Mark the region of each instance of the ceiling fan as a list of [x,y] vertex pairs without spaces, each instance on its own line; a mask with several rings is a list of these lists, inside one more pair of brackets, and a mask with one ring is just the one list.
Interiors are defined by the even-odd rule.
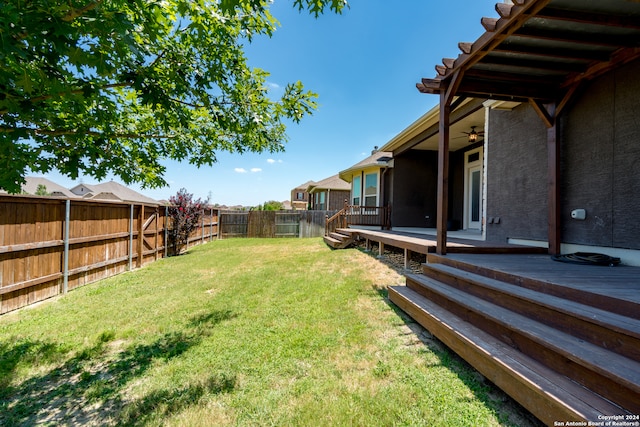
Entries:
[[473,143],[478,141],[479,137],[484,135],[484,131],[477,131],[475,130],[476,126],[471,126],[471,131],[469,132],[461,132],[467,135],[467,138],[469,143]]

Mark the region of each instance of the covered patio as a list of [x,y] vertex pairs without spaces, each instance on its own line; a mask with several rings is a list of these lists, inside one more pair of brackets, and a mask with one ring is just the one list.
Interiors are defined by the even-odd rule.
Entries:
[[[435,236],[427,230],[357,231],[359,237],[402,248],[427,255],[420,274],[405,273],[406,285],[389,288],[389,299],[546,424],[597,422],[603,416],[638,416],[640,406],[640,267],[579,265],[555,261],[551,258],[574,243],[603,251],[621,249],[638,252],[637,204],[638,196],[637,153],[638,122],[633,113],[638,107],[637,73],[640,68],[640,1],[585,2],[580,0],[515,0],[495,5],[499,18],[481,18],[485,33],[472,43],[459,42],[460,54],[436,66],[436,77],[423,79],[416,86],[421,93],[439,95],[437,146],[437,206]],[[487,241],[449,231],[450,189],[451,124],[458,120],[455,114],[473,98],[518,104],[507,112],[492,113],[487,120],[484,157],[487,170]],[[540,247],[506,244],[513,239],[541,243]]]

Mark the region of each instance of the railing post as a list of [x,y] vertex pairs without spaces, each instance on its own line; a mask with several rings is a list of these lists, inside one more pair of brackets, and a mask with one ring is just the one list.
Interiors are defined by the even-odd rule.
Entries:
[[328,236],[329,234],[328,229],[329,231],[329,218],[328,214],[325,214],[325,236]]

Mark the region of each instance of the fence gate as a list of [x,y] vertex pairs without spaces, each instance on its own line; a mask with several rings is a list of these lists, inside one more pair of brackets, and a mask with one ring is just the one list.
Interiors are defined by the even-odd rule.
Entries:
[[221,238],[238,237],[247,237],[247,233],[249,214],[248,212],[220,212],[219,217],[220,230],[219,231]]
[[299,237],[300,221],[300,214],[296,213],[277,212],[275,216],[275,237]]

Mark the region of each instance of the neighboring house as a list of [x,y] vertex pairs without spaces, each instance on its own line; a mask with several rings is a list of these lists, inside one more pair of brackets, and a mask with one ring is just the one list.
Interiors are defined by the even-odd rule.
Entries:
[[288,200],[286,200],[281,202],[283,207],[283,210],[293,210],[291,202]]
[[23,192],[30,195],[34,195],[38,192],[39,188],[46,190],[46,196],[70,198],[74,198],[78,197],[68,189],[48,179],[41,177],[25,177],[26,182],[22,187]]
[[349,168],[340,172],[338,177],[350,184],[350,189],[349,204],[356,206],[388,206],[390,202],[392,192],[393,168],[392,152],[380,151],[376,147],[370,156]]
[[157,204],[159,202],[111,180],[110,182],[95,184],[80,184],[72,188],[71,192],[77,196],[87,199],[121,201],[139,203]]
[[344,208],[345,202],[350,198],[350,184],[341,179],[337,174],[317,182],[310,184],[307,189],[310,199],[310,210],[339,210]]
[[307,181],[306,183],[302,184],[295,188],[291,190],[291,208],[295,210],[304,210],[308,209],[309,205],[309,196],[308,189],[310,185],[315,183],[312,181]]

